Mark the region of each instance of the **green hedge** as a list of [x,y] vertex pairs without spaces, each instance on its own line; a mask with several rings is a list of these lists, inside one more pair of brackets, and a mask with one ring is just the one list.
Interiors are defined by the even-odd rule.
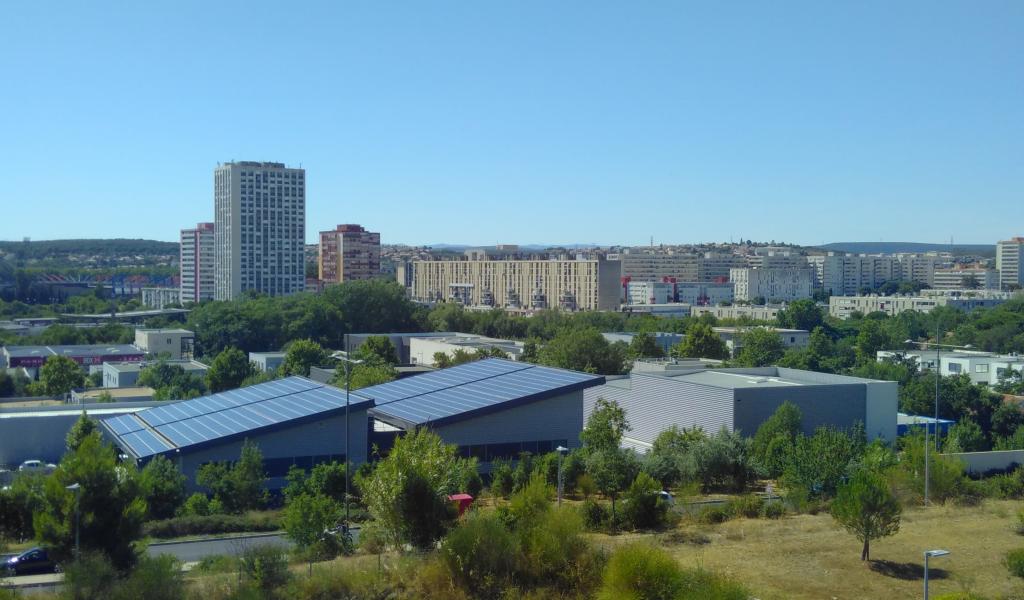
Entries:
[[144,526],[144,535],[156,538],[171,538],[194,535],[230,533],[275,531],[281,528],[277,515],[258,513],[255,514],[239,515],[218,514],[206,516],[184,516],[161,520],[147,522]]

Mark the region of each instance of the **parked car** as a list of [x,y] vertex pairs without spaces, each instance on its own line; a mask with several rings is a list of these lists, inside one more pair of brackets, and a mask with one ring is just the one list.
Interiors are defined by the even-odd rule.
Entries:
[[51,463],[45,463],[40,460],[31,459],[23,462],[18,468],[19,472],[36,473],[42,473],[47,474],[51,473],[56,469],[56,465]]
[[673,507],[675,504],[675,500],[671,493],[665,490],[657,492],[660,499],[669,507]]
[[12,575],[22,575],[32,573],[42,573],[59,572],[60,568],[58,564],[53,561],[46,550],[42,548],[36,547],[7,560],[4,565],[6,572]]

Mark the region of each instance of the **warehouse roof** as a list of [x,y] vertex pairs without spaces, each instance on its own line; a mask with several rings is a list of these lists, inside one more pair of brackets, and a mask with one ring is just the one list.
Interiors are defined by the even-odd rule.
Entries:
[[852,385],[878,382],[877,380],[779,367],[761,367],[753,368],[706,369],[677,373],[669,372],[665,373],[641,372],[631,374],[631,376],[650,376],[727,389],[802,386],[837,385]]
[[371,416],[398,427],[408,428],[426,424],[439,425],[477,416],[603,384],[605,377],[501,359],[483,360],[358,390],[355,394],[373,400],[376,406],[368,412]]
[[28,358],[40,356],[105,356],[119,354],[134,356],[142,356],[145,352],[130,344],[97,344],[95,345],[34,346],[5,346],[8,355],[13,358]]
[[[120,446],[136,458],[144,458],[176,450],[199,448],[303,422],[319,419],[345,409],[345,392],[301,377],[294,376],[283,379],[184,401],[172,403],[101,421],[103,428],[115,438]],[[371,401],[353,396],[350,408],[369,407]]]

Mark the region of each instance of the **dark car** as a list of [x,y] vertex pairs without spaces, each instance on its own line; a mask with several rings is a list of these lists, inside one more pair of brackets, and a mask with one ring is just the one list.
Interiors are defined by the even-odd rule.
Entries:
[[59,567],[49,556],[45,549],[36,547],[9,559],[4,564],[5,569],[9,574],[16,575],[20,575],[32,573],[47,573],[59,571]]

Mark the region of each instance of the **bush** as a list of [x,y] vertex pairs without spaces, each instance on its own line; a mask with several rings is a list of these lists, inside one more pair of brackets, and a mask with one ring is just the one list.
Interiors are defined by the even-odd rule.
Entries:
[[138,564],[128,577],[120,582],[115,593],[108,596],[114,600],[133,600],[143,598],[147,600],[183,600],[186,595],[186,586],[180,563],[177,559],[169,555],[161,555],[155,557],[143,556]]
[[786,511],[785,505],[781,502],[775,501],[777,502],[765,502],[762,507],[761,511],[761,515],[763,518],[774,519],[778,519],[785,515]]
[[199,535],[225,533],[275,531],[281,528],[280,523],[276,515],[264,513],[252,513],[244,515],[235,515],[215,514],[207,516],[185,516],[145,523],[143,529],[144,535],[156,538],[172,538],[193,535]]
[[626,492],[623,514],[625,522],[634,529],[642,529],[658,527],[664,523],[668,507],[659,495],[661,489],[657,482],[647,473],[641,472],[637,476]]
[[759,496],[752,494],[747,494],[729,501],[724,509],[734,517],[755,518],[760,517],[765,503]]
[[547,511],[536,520],[517,532],[520,542],[520,549],[517,581],[523,581],[538,585],[552,585],[565,592],[572,592],[585,597],[598,580],[604,562],[603,556],[592,550],[583,535],[583,521],[577,512],[568,508],[562,508]]
[[588,473],[583,473],[577,477],[575,487],[581,493],[585,499],[589,498],[597,493],[597,486],[592,477]]
[[646,600],[674,600],[682,595],[685,583],[682,571],[678,564],[670,555],[654,547],[641,544],[632,544],[620,548],[614,552],[604,572],[602,584],[598,597],[601,600],[623,600],[627,599]]
[[211,502],[207,495],[202,493],[196,492],[189,496],[177,511],[177,516],[207,516],[211,514]]
[[1005,565],[1012,575],[1017,577],[1024,578],[1024,548],[1021,548],[1008,552],[1004,560]]
[[260,589],[267,593],[280,587],[287,583],[291,575],[288,568],[287,554],[283,548],[273,545],[259,545],[246,548],[243,553],[241,559],[242,570],[256,585]]
[[610,513],[608,509],[601,503],[588,497],[582,504],[579,509],[582,518],[585,526],[591,530],[599,530],[605,528],[608,524]]
[[703,523],[714,524],[722,523],[731,519],[734,515],[727,505],[713,505],[705,508],[698,513],[698,520]]
[[493,597],[504,587],[515,569],[517,546],[513,534],[506,529],[499,516],[492,514],[475,513],[448,534],[442,545],[441,557],[453,581],[462,588],[479,597]]
[[64,586],[70,600],[89,600],[108,597],[117,579],[117,571],[108,559],[102,553],[83,552],[79,558],[65,565]]

